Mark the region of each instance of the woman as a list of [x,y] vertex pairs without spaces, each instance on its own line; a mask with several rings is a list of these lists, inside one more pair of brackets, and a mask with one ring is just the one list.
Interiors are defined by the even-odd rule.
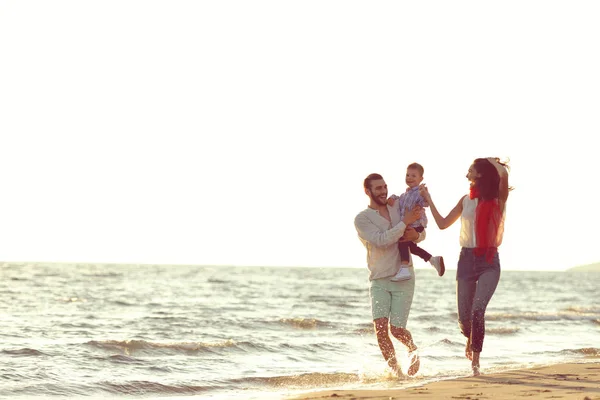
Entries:
[[484,314],[487,306],[497,286],[500,276],[500,264],[497,248],[502,242],[505,207],[509,192],[508,179],[508,165],[500,162],[498,158],[478,158],[472,164],[466,177],[470,182],[470,194],[463,196],[449,214],[444,219],[436,208],[426,186],[421,185],[420,192],[428,202],[436,223],[441,230],[445,229],[461,218],[460,244],[462,248],[459,257],[457,273],[457,300],[459,324],[462,333],[467,339],[465,355],[471,361],[474,376],[481,374],[479,361],[485,332]]

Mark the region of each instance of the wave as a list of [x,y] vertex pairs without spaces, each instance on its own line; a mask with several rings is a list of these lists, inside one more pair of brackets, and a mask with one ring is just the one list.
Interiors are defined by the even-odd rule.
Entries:
[[448,313],[428,313],[414,316],[413,319],[417,321],[431,322],[435,322],[437,323],[440,321],[444,321],[448,319],[449,318],[454,321],[457,319],[457,313],[455,312],[452,312]]
[[233,283],[229,280],[225,280],[223,279],[213,278],[212,277],[207,279],[207,282],[211,283],[224,284],[229,284]]
[[345,287],[340,287],[336,289],[342,290],[346,292],[351,292],[359,294],[363,297],[365,293],[369,291],[363,287],[358,287],[354,288],[349,286],[343,286]]
[[87,299],[78,297],[63,297],[59,299],[58,300],[64,303],[80,303],[78,302],[84,303],[88,301]]
[[[158,394],[196,394],[210,390],[204,386],[182,385],[169,385],[156,382],[146,381],[131,381],[126,383],[103,382],[99,383],[100,388],[114,394],[124,394],[131,395],[135,394],[140,395],[151,393]],[[210,389],[214,391],[215,387],[213,385]]]
[[143,364],[146,362],[143,360],[128,356],[118,354],[120,355],[113,355],[109,356],[109,360],[113,362],[119,363],[134,364]]
[[505,313],[486,313],[485,319],[489,321],[508,321],[506,320],[517,321],[521,320],[530,321],[564,321],[562,320],[577,321],[594,320],[598,317],[597,313],[566,310],[565,311],[551,312],[537,312],[533,311],[529,312]]
[[584,347],[586,348],[564,349],[559,351],[539,352],[531,353],[534,354],[540,354],[547,355],[551,354],[572,355],[577,355],[581,356],[582,355],[588,357],[600,357],[600,348],[588,347]]
[[8,397],[11,398],[23,395],[30,396],[34,396],[37,398],[47,398],[51,396],[67,396],[68,399],[71,396],[90,396],[90,388],[71,384],[64,382],[60,383],[53,383],[33,384],[19,385],[12,390],[3,391],[2,395],[9,391],[13,396]]
[[131,302],[132,301],[119,300],[116,300],[109,302],[114,305],[124,307],[128,307],[139,306],[139,303]]
[[597,348],[590,347],[586,348],[572,349],[563,350],[562,352],[564,353],[582,355],[594,357],[600,357],[600,348]]
[[463,348],[464,346],[464,342],[454,341],[447,338],[443,338],[445,339],[437,340],[428,343],[424,343],[419,346],[419,349],[423,350],[426,349],[440,345],[443,347],[458,348]]
[[[152,321],[156,320],[162,322],[167,322],[171,323],[184,321],[189,321],[189,318],[184,316],[173,316],[169,315],[165,316],[159,316],[152,315],[144,317],[144,320],[148,320]],[[168,313],[156,313],[165,315]]]
[[359,382],[361,379],[358,374],[344,373],[307,373],[303,374],[286,376],[261,377],[243,378],[234,380],[231,382],[240,383],[248,383],[261,384],[274,387],[295,388],[317,387],[321,387]]
[[28,348],[21,348],[23,349],[11,350],[2,350],[2,353],[11,355],[20,356],[43,356],[48,355],[40,351],[34,349]]
[[281,318],[279,322],[296,328],[307,329],[312,329],[320,327],[330,327],[332,323],[328,323],[317,319],[311,318]]
[[87,278],[88,277],[94,278],[113,277],[122,277],[123,275],[122,273],[114,272],[99,272],[97,273],[83,273],[82,276]]
[[329,296],[317,295],[309,295],[307,299],[311,304],[322,303],[333,307],[340,308],[350,308],[354,309],[356,306],[356,304],[361,304],[363,301],[362,295],[361,297],[350,294],[351,295],[346,295],[342,298]]
[[345,314],[354,316],[356,311],[356,302],[346,299],[347,300],[336,302],[330,302],[329,305],[336,308],[342,309],[346,309],[350,310]]
[[374,329],[371,325],[370,327],[359,328],[354,330],[353,333],[362,335],[369,334],[374,334]]
[[304,353],[317,354],[340,351],[346,348],[345,343],[332,343],[327,341],[300,345],[289,342],[274,344],[264,344],[247,341],[226,340],[218,342],[174,342],[162,343],[136,339],[137,340],[120,340],[90,341],[83,344],[111,352],[115,352],[119,354],[108,359],[113,362],[128,363],[137,363],[142,361],[133,357],[134,354],[154,355],[158,356],[166,354],[178,353],[189,354],[216,354],[223,356],[225,352],[262,353],[284,352],[289,353]]
[[596,314],[600,315],[600,309],[599,307],[589,306],[573,306],[564,309],[565,312],[569,312],[573,313],[586,315],[591,314]]
[[510,335],[519,332],[520,328],[516,327],[505,327],[503,328],[486,328],[485,331],[486,334],[499,335]]
[[95,325],[90,324],[86,323],[62,323],[58,325],[62,328],[75,328],[79,329],[84,328],[94,329],[98,327]]
[[214,349],[225,348],[233,348],[242,349],[245,347],[251,347],[256,348],[260,346],[249,342],[236,342],[232,340],[228,340],[217,342],[178,342],[168,343],[152,342],[144,340],[106,340],[104,341],[90,341],[84,344],[108,350],[116,350],[123,351],[127,354],[137,351],[152,350],[163,350],[188,353],[193,352],[213,352]]

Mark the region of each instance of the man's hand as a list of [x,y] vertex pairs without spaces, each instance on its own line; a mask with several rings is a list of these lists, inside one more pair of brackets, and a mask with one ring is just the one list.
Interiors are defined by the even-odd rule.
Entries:
[[406,209],[404,216],[405,217],[401,220],[407,225],[409,225],[415,222],[420,219],[424,211],[423,207],[416,205],[410,210]]
[[405,231],[402,237],[400,238],[399,242],[403,242],[414,241],[418,239],[419,238],[419,234],[414,228],[410,227],[406,227]]
[[392,206],[393,206],[395,202],[394,198],[390,197],[389,199],[388,197],[387,204],[387,205]]

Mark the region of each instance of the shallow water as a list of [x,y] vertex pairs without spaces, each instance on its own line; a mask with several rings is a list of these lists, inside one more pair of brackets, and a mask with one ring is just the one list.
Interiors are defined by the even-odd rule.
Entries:
[[[416,378],[400,382],[389,377],[372,331],[366,269],[77,264],[28,264],[6,263],[0,269],[0,314],[2,321],[0,356],[0,397],[40,398],[56,396],[63,398],[147,398],[151,397],[246,398],[278,398],[304,391],[330,387],[404,387],[469,374],[469,363],[464,357],[464,341],[456,322],[454,271],[450,270],[440,279],[433,269],[416,269],[417,288],[408,326],[421,352],[421,369]],[[598,272],[537,272],[503,271],[500,284],[488,308],[482,366],[484,372],[600,357],[597,338],[600,331],[600,305],[597,300]],[[406,356],[400,344],[396,345],[399,354]]]

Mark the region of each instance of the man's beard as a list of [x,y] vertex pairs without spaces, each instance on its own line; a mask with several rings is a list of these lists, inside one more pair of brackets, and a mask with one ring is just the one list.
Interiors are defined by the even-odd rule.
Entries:
[[373,196],[371,197],[374,201],[376,203],[379,205],[383,206],[387,205],[387,196],[386,194],[386,199],[382,201],[382,200],[379,199],[379,197],[375,197]]

